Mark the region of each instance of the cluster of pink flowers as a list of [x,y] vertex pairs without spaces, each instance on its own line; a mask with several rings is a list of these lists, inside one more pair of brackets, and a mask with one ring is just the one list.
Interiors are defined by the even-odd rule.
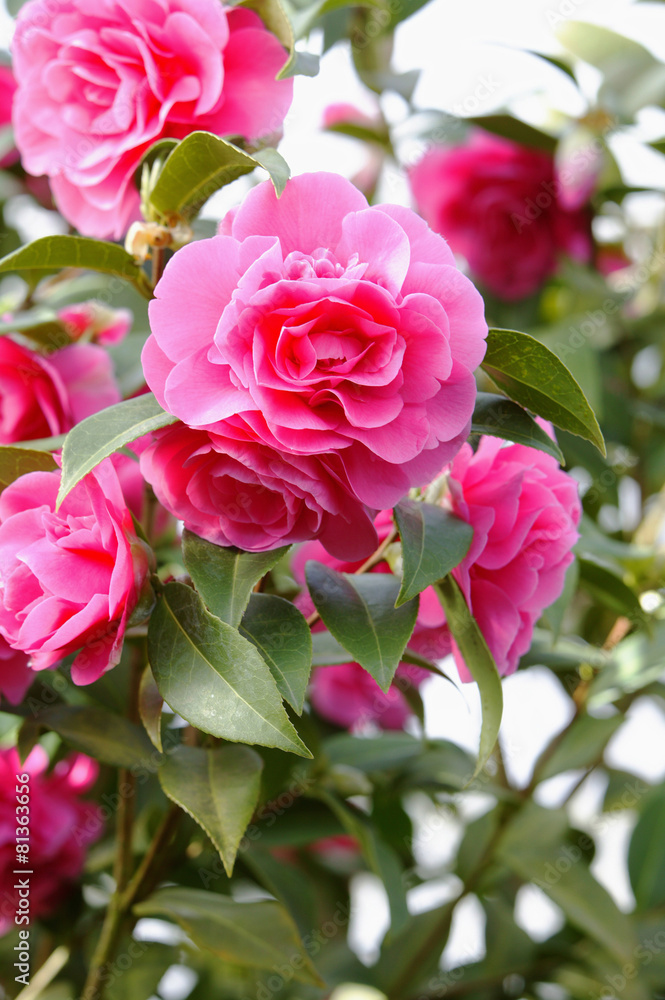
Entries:
[[[21,913],[19,891],[15,886],[20,876],[13,874],[16,868],[17,822],[26,817],[25,822],[29,831],[30,887],[29,912],[32,919],[54,913],[79,877],[83,868],[86,848],[102,834],[102,824],[95,803],[80,798],[95,784],[99,770],[97,762],[82,754],[75,754],[56,764],[51,773],[47,773],[48,758],[42,746],[36,746],[22,765],[14,748],[0,750],[0,882],[3,886],[0,901],[0,935],[15,927],[15,917]],[[21,809],[21,800],[16,791],[16,785],[29,787],[27,808]],[[18,781],[24,774],[29,776],[27,782]]]
[[[572,560],[581,508],[576,482],[559,467],[555,459],[539,450],[483,436],[476,452],[466,443],[443,473],[447,474],[448,491],[442,505],[474,527],[472,547],[453,573],[481,630],[502,676],[515,672],[521,656],[528,650],[537,618],[561,595],[566,571]],[[386,694],[357,663],[317,668],[312,677],[311,702],[320,714],[341,726],[355,729],[371,721],[385,729],[401,729],[410,712],[399,686],[400,675],[417,687],[428,673],[405,663],[398,668],[397,681]],[[433,586],[420,595],[419,614],[408,647],[434,661],[452,651],[462,681],[473,680],[448,626],[446,618]],[[316,541],[302,546],[293,560],[294,576],[303,585],[305,563],[312,558],[346,572],[353,572],[360,564],[342,563],[330,557]],[[386,537],[391,523],[391,511],[382,511],[376,521],[380,537]],[[307,594],[299,600],[305,613],[312,608]],[[391,572],[388,563],[381,562],[373,572]]]
[[[466,144],[453,147],[432,147],[410,172],[411,187],[418,209],[434,230],[444,234],[453,249],[465,257],[473,274],[494,294],[505,300],[520,299],[538,290],[557,268],[559,255],[565,253],[585,262],[591,255],[591,214],[558,179],[552,155],[477,130]],[[583,189],[584,196],[590,193],[593,181]]]
[[254,551],[317,537],[339,559],[357,559],[372,552],[377,538],[372,519],[377,510],[394,505],[411,487],[429,480],[458,450],[468,434],[476,393],[473,372],[484,356],[487,329],[480,294],[458,269],[445,242],[410,210],[387,204],[370,208],[360,192],[338,175],[322,173],[295,177],[278,200],[270,183],[259,184],[222,224],[220,235],[185,246],[169,261],[150,307],[151,335],[142,354],[147,383],[165,409],[183,421],[158,434],[153,448],[142,453],[142,471],[167,509],[209,540]]

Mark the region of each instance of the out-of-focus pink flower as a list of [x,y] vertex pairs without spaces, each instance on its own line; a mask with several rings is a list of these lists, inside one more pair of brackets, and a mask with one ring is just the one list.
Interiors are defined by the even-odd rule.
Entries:
[[187,245],[170,260],[149,309],[152,333],[142,354],[146,380],[162,405],[187,425],[225,436],[229,417],[241,416],[251,441],[292,457],[314,457],[332,463],[358,503],[376,509],[393,506],[411,486],[428,481],[457,451],[468,433],[476,392],[473,371],[484,357],[486,330],[482,300],[473,285],[459,272],[445,243],[408,209],[387,205],[369,208],[363,196],[344,178],[322,172],[293,178],[278,201],[270,183],[258,185],[222,224],[224,235]]
[[[4,65],[0,65],[0,129],[5,129],[12,125],[12,108],[16,86],[16,82],[11,67]],[[12,147],[0,160],[0,169],[4,169],[10,166],[19,159],[19,151]]]
[[[561,595],[566,570],[573,559],[572,549],[579,536],[577,527],[582,512],[576,481],[561,469],[554,458],[540,451],[517,444],[508,445],[496,437],[482,437],[476,453],[466,444],[451,465],[449,505],[455,514],[473,526],[474,536],[469,553],[453,572],[480,627],[501,676],[514,672],[522,655],[529,649],[535,624],[540,614]],[[472,678],[453,639],[452,648],[462,681]]]
[[292,99],[293,81],[275,79],[286,60],[285,50],[253,11],[202,0],[126,0],[122,3],[93,4],[92,0],[32,0],[21,9],[12,46],[18,88],[14,105],[15,137],[26,169],[35,175],[48,174],[59,211],[86,236],[120,239],[139,215],[139,196],[133,177],[144,152],[156,141],[165,137],[180,139],[197,129],[253,141],[279,131]]
[[0,635],[0,694],[12,704],[20,704],[35,675],[28,665],[29,657],[23,652],[11,648],[4,638]]
[[506,300],[520,299],[538,290],[556,270],[559,254],[566,253],[584,262],[590,258],[592,248],[589,211],[578,207],[569,211],[561,200],[562,185],[555,175],[554,159],[550,155],[477,130],[465,146],[432,148],[408,174],[418,209],[434,230],[444,235],[451,247],[465,257],[473,274],[497,296]]
[[407,664],[400,664],[396,674],[397,679],[385,693],[365,669],[357,663],[350,663],[315,668],[312,674],[309,695],[311,703],[320,715],[340,726],[352,730],[364,729],[368,724],[373,724],[385,730],[401,730],[412,712],[399,687],[400,680],[407,681],[417,687],[428,674],[426,670]]
[[120,392],[114,376],[111,361],[106,351],[92,344],[74,344],[53,353],[48,358],[17,343],[5,336],[0,338],[0,444],[52,436],[64,433],[81,420],[120,400]]
[[604,150],[600,139],[588,129],[578,127],[560,139],[555,156],[555,172],[559,187],[557,191],[557,199],[563,209],[574,212],[586,205],[594,192],[604,165]]
[[[15,748],[0,750],[0,881],[4,889],[0,900],[0,935],[16,928],[15,919],[17,914],[28,912],[31,919],[52,915],[82,873],[87,846],[101,835],[103,825],[95,804],[80,797],[93,786],[98,774],[97,762],[82,754],[75,754],[57,764],[51,773],[47,775],[48,757],[39,744],[31,752],[22,765]],[[31,872],[25,878],[29,884],[29,899],[21,899],[17,886],[20,876],[15,874],[17,849],[17,826],[28,833],[29,864],[24,867]],[[17,785],[19,790],[27,786],[28,792],[17,791]],[[21,780],[24,775],[30,775],[26,782]],[[28,928],[24,921],[20,926]]]
[[51,667],[68,654],[79,651],[72,665],[72,680],[77,684],[90,684],[119,661],[125,630],[136,608],[151,598],[148,584],[149,558],[143,543],[136,537],[113,465],[108,459],[85,477],[66,497],[56,514],[55,505],[61,473],[34,472],[20,477],[0,494],[0,631],[13,648],[29,653],[33,670]]
[[87,302],[74,304],[65,307],[58,312],[58,318],[65,327],[66,331],[72,340],[78,340],[83,337],[105,346],[116,344],[122,341],[130,331],[133,319],[132,312],[128,309],[112,309],[95,300]]

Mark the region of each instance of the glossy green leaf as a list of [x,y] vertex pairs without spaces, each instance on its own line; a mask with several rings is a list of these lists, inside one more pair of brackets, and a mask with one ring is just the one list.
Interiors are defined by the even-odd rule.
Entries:
[[654,909],[665,905],[665,852],[663,848],[665,841],[665,795],[661,789],[661,794],[656,795],[645,804],[631,838],[628,855],[628,870],[632,887],[638,907],[642,910]]
[[235,966],[272,970],[286,963],[292,971],[294,979],[319,988],[324,985],[311,962],[291,918],[279,903],[271,901],[241,903],[221,894],[174,886],[160,889],[146,900],[133,907],[136,916],[158,916],[168,918],[178,923],[196,944]]
[[605,747],[610,739],[625,720],[624,716],[618,713],[616,715],[603,718],[596,718],[587,714],[581,715],[556,746],[553,753],[545,761],[541,770],[536,762],[536,769],[539,779],[543,781],[565,771],[589,767],[601,758]]
[[473,536],[473,527],[437,505],[406,499],[394,508],[395,519],[400,535],[402,550],[402,582],[396,605],[400,606],[446,575],[460,563],[469,550]]
[[177,747],[164,761],[158,772],[160,783],[166,795],[183,808],[206,832],[219,852],[227,875],[231,876],[240,843],[258,802],[263,764],[261,757],[247,746],[223,746],[212,749],[184,746]]
[[275,595],[252,593],[246,610],[239,627],[239,632],[255,645],[269,667],[281,695],[294,709],[298,714],[302,713],[305,694],[310,675],[312,660],[312,639],[311,632],[302,614],[293,603]]
[[180,142],[167,159],[151,193],[151,205],[165,217],[176,216],[186,219],[192,219],[208,199],[219,189],[260,166],[268,170],[276,190],[280,194],[288,175],[288,167],[276,151],[263,155],[264,164],[224,139],[203,130],[191,133]]
[[86,269],[100,272],[121,278],[130,283],[146,298],[152,298],[152,290],[145,273],[130,254],[117,244],[82,237],[65,235],[55,235],[40,238],[0,259],[0,274],[17,273],[28,280],[34,280],[67,268]]
[[400,581],[390,574],[376,574],[358,575],[344,574],[320,563],[309,561],[306,565],[306,577],[310,595],[323,621],[332,634],[351,654],[351,659],[361,664],[374,678],[384,691],[388,690],[414,627],[418,610],[418,600],[414,599],[396,609],[395,605],[400,589]]
[[478,685],[482,710],[482,724],[478,760],[471,780],[478,775],[489,759],[497,740],[503,711],[503,699],[501,681],[491,653],[456,581],[449,575],[436,585],[451,633],[473,678]]
[[62,478],[57,500],[57,507],[79,481],[102,461],[125,445],[150,432],[174,423],[177,419],[163,410],[151,392],[121,402],[96,413],[77,424],[66,437],[62,451]]
[[268,667],[256,648],[229,625],[207,612],[200,598],[191,588],[179,583],[168,583],[151,617],[148,632],[149,659],[158,688],[169,706],[193,725],[205,732],[231,741],[276,747],[304,756],[311,756],[286,716],[275,682]]
[[144,670],[140,681],[138,705],[140,717],[148,736],[155,747],[161,752],[162,748],[161,728],[162,710],[164,701],[158,689],[149,664]]
[[629,916],[621,912],[610,895],[593,877],[585,861],[583,848],[569,840],[570,832],[564,810],[548,810],[531,802],[515,814],[497,845],[497,857],[521,878],[538,886],[561,908],[571,924],[596,941],[611,955],[629,963],[636,947],[635,931]]
[[234,627],[239,624],[247,607],[253,588],[264,575],[274,567],[289,549],[287,546],[265,552],[250,553],[231,547],[222,547],[207,541],[185,529],[183,533],[183,555],[185,566],[205,604],[213,614]]
[[605,448],[602,434],[595,416],[581,389],[569,371],[556,355],[536,339],[526,334],[510,330],[490,329],[487,342],[487,351],[482,366],[491,379],[511,398],[521,405],[558,426],[591,441],[605,455]]
[[513,442],[540,450],[554,457],[560,464],[564,464],[564,458],[557,444],[536,422],[523,408],[504,396],[488,393],[478,392],[472,420],[471,433],[495,436]]
[[63,739],[79,750],[107,764],[134,769],[143,767],[148,769],[159,756],[143,730],[123,717],[115,715],[95,706],[56,705],[37,713],[36,720],[43,726],[58,733]]
[[52,455],[48,452],[8,446],[0,446],[0,491],[21,476],[31,472],[40,471],[53,472],[58,467]]

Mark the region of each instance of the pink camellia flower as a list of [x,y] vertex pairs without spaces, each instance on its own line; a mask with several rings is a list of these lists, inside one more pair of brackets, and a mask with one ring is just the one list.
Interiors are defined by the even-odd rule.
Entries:
[[577,205],[570,211],[560,202],[561,185],[555,175],[554,159],[550,155],[477,130],[465,146],[432,148],[409,173],[411,187],[419,211],[434,229],[444,235],[452,248],[466,258],[472,272],[497,296],[506,300],[520,299],[536,291],[556,271],[559,253],[567,253],[580,260],[588,260],[591,254],[590,213]]
[[319,536],[326,546],[343,558],[355,555],[358,550],[371,552],[377,540],[370,514],[350,493],[341,462],[333,454],[327,464],[314,455],[287,455],[265,445],[256,433],[256,420],[250,427],[239,416],[223,421],[223,434],[190,429],[179,422],[154,434],[154,444],[141,453],[141,472],[153,488],[161,504],[184,523],[188,529],[217,544],[234,545],[248,551],[260,551]]
[[[469,553],[453,573],[483,634],[501,676],[515,672],[520,657],[529,649],[535,624],[540,614],[561,595],[566,570],[573,559],[572,549],[579,536],[577,529],[581,514],[577,482],[561,469],[554,458],[540,451],[517,444],[508,445],[496,437],[482,437],[476,453],[466,444],[450,467],[448,504],[453,512],[473,526],[474,535]],[[468,681],[472,678],[453,639],[452,648],[462,680]]]
[[286,52],[253,10],[231,8],[204,0],[125,0],[121,3],[95,3],[90,0],[33,0],[21,8],[12,47],[18,87],[14,107],[15,138],[27,172],[49,175],[58,210],[86,236],[119,239],[139,216],[139,196],[133,176],[146,149],[163,137],[180,139],[197,129],[253,141],[279,131],[292,99],[292,80],[275,80],[286,59]]
[[0,338],[0,444],[48,437],[66,432],[77,422],[120,400],[120,392],[114,376],[110,358],[104,349],[88,344],[74,344],[55,352],[48,358],[17,343],[5,336]]
[[[16,928],[15,915],[22,912],[17,888],[17,828],[23,821],[28,830],[29,864],[29,912],[31,920],[54,914],[82,872],[87,846],[99,837],[103,828],[98,809],[93,802],[80,798],[96,782],[99,769],[97,762],[82,754],[74,754],[56,764],[48,775],[48,757],[43,748],[37,745],[22,765],[15,748],[0,750],[0,879],[3,889],[0,899],[0,935]],[[16,787],[28,787],[26,802]],[[25,782],[20,779],[26,775],[30,776]]]
[[363,195],[339,175],[320,173],[292,178],[279,200],[269,182],[254,187],[240,207],[223,221],[223,235],[184,246],[168,263],[150,306],[151,330],[142,358],[147,382],[164,408],[189,426],[225,436],[227,420],[239,413],[255,443],[297,458],[306,456],[332,462],[358,502],[376,510],[394,505],[412,485],[427,482],[456,453],[468,433],[476,392],[473,371],[484,358],[486,330],[481,296],[456,267],[446,243],[409,209],[388,205],[369,208]]
[[[16,82],[11,67],[4,65],[0,65],[0,129],[8,129],[12,122],[12,108],[16,86]],[[17,161],[19,157],[18,151],[12,147],[0,160],[0,169],[7,168]]]
[[32,668],[38,670],[53,666],[66,655],[79,651],[72,665],[72,680],[77,684],[90,684],[119,661],[126,626],[133,618],[145,617],[151,595],[148,582],[149,556],[142,542],[136,537],[131,516],[123,498],[117,475],[110,460],[104,461],[69,493],[56,513],[55,506],[61,473],[34,472],[20,477],[0,494],[0,632],[13,648],[30,654]]
[[99,302],[93,300],[88,302],[73,304],[65,307],[58,312],[58,317],[72,340],[78,340],[83,337],[105,346],[113,345],[122,341],[131,329],[133,318],[132,312],[128,309],[111,309]]
[[416,686],[428,675],[426,670],[406,664],[400,664],[396,673],[397,681],[384,693],[369,673],[357,663],[350,662],[338,665],[315,668],[312,674],[309,695],[312,705],[321,716],[351,731],[365,728],[369,724],[373,724],[384,730],[401,730],[412,713],[399,687],[400,680],[407,680]]
[[4,638],[0,635],[0,694],[12,704],[20,703],[34,678],[34,674],[28,665],[29,659],[25,653],[11,648]]

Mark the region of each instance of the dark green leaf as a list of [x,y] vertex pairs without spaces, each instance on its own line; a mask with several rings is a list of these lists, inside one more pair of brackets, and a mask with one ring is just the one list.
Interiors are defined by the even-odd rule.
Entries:
[[147,734],[153,744],[160,752],[162,751],[161,726],[162,710],[164,701],[158,689],[149,665],[144,670],[141,679],[139,691],[139,713]]
[[219,852],[227,875],[231,877],[239,845],[259,800],[263,762],[256,752],[245,746],[225,746],[209,749],[185,746],[179,746],[165,759],[157,774],[165,794],[183,808],[206,832]]
[[579,559],[580,575],[580,585],[585,589],[599,602],[617,613],[626,617],[637,624],[645,624],[647,619],[635,592],[628,587],[619,576],[599,563],[585,559]]
[[471,433],[491,435],[540,450],[554,457],[559,463],[564,464],[564,458],[557,444],[536,422],[523,408],[504,396],[489,393],[479,392],[476,398],[476,403],[472,420]]
[[493,381],[509,396],[523,406],[560,427],[591,441],[605,455],[605,449],[603,438],[595,416],[581,389],[567,368],[552,351],[534,338],[518,331],[490,329],[487,342],[487,351],[482,366]]
[[287,963],[295,980],[319,987],[324,985],[307,955],[293,921],[280,904],[272,901],[241,903],[221,894],[176,886],[160,889],[146,900],[134,906],[136,916],[162,916],[174,920],[185,930],[196,944],[235,966],[271,970]]
[[19,729],[16,742],[16,746],[21,764],[23,764],[36,744],[38,743],[41,732],[41,726],[37,719],[28,715],[23,721]]
[[491,133],[511,140],[521,145],[538,149],[551,153],[556,149],[557,141],[555,137],[541,131],[512,116],[503,114],[473,117],[466,120],[481,128]]
[[311,632],[302,614],[293,603],[274,595],[252,593],[238,631],[255,645],[268,665],[281,695],[294,709],[298,714],[302,713],[305,694],[310,673],[312,660],[312,641]]
[[451,633],[473,678],[478,684],[482,710],[482,724],[478,760],[471,780],[479,774],[489,758],[497,740],[502,717],[503,705],[501,681],[491,653],[456,581],[450,575],[436,585]]
[[263,155],[264,164],[227,141],[211,133],[200,131],[189,133],[170,154],[151,193],[151,203],[157,211],[165,217],[177,216],[186,219],[192,219],[208,199],[219,189],[260,166],[268,170],[276,190],[280,194],[288,174],[288,167],[276,151]]
[[112,275],[128,281],[146,298],[152,298],[152,290],[146,275],[130,254],[116,244],[76,236],[56,235],[40,238],[0,259],[0,273],[17,273],[28,280],[42,277],[67,268],[87,269]]
[[381,990],[393,1000],[400,1000],[419,995],[416,988],[435,973],[448,938],[455,904],[447,903],[443,906],[410,917],[399,933],[390,935],[383,943],[379,960],[375,968],[377,982]]
[[460,563],[469,550],[473,536],[473,527],[464,521],[435,505],[406,499],[394,508],[394,514],[402,545],[402,582],[396,605],[400,606],[446,575]]
[[344,733],[333,736],[324,742],[322,750],[332,766],[338,765],[355,767],[367,773],[395,769],[419,757],[423,749],[422,742],[409,734],[401,732],[388,733],[384,732],[379,736],[371,738],[363,738]]
[[27,448],[22,448],[7,446],[0,446],[0,491],[2,490],[21,476],[31,472],[40,471],[50,472],[57,469],[57,464],[49,452],[32,450]]
[[396,853],[381,837],[362,813],[350,807],[335,795],[322,790],[318,795],[337,817],[349,834],[357,839],[368,867],[381,879],[389,900],[391,915],[391,929],[397,933],[409,919],[405,891],[402,866]]
[[628,868],[631,884],[638,907],[642,910],[654,909],[665,904],[665,852],[663,848],[665,841],[665,795],[660,793],[645,804],[631,838],[628,856]]
[[417,598],[395,609],[395,604],[400,588],[399,580],[389,574],[354,575],[341,573],[320,563],[309,561],[306,565],[307,584],[313,601],[323,621],[333,635],[351,653],[351,659],[361,664],[374,678],[384,691],[388,690],[414,627],[418,610]]
[[40,711],[35,718],[39,724],[58,733],[64,740],[79,750],[105,763],[125,768],[150,767],[155,758],[159,756],[142,729],[124,718],[93,706],[80,706],[58,705]]
[[552,754],[545,762],[541,770],[536,766],[539,780],[543,781],[565,771],[588,767],[597,762],[602,756],[605,747],[610,739],[626,718],[618,712],[616,715],[605,718],[595,718],[587,714],[581,715],[567,732]]
[[185,566],[204,602],[210,611],[222,620],[235,627],[239,624],[247,607],[253,588],[262,577],[274,567],[288,550],[288,546],[265,552],[250,553],[231,547],[221,547],[205,540],[185,529],[183,533],[183,555]]
[[176,422],[176,418],[162,410],[151,392],[111,406],[81,421],[67,434],[62,451],[62,478],[57,500],[57,507],[79,481],[102,461],[125,445],[150,432]]
[[286,715],[275,683],[268,667],[254,646],[229,625],[207,612],[200,598],[191,588],[179,583],[168,583],[151,617],[148,632],[149,659],[159,690],[170,707],[193,725],[205,732],[231,741],[272,746],[306,756],[310,755]]

